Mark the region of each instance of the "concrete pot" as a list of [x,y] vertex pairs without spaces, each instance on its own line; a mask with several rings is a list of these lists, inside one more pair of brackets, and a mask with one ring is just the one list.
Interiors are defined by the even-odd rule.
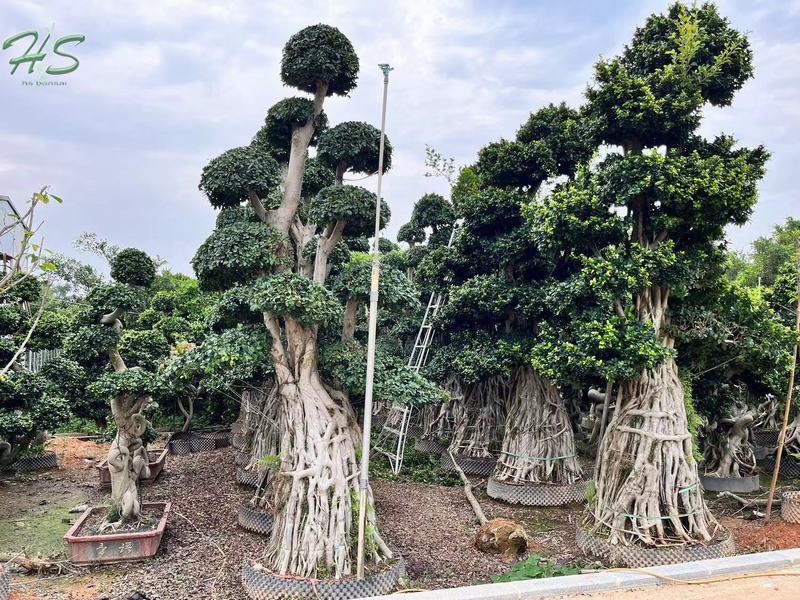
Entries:
[[752,492],[759,491],[760,487],[759,476],[757,475],[741,477],[716,477],[701,475],[700,480],[704,490],[714,492],[720,492],[724,491],[735,492]]
[[[164,468],[168,451],[166,447],[162,449],[148,450],[148,456],[150,471],[150,477],[146,479],[140,480],[140,483],[147,484],[155,482]],[[111,477],[106,458],[97,465],[101,488],[111,488]]]
[[150,531],[101,534],[80,536],[80,531],[89,517],[93,512],[106,510],[106,507],[92,507],[86,510],[78,520],[63,537],[70,549],[71,561],[77,565],[84,565],[134,561],[152,557],[157,551],[165,530],[168,516],[171,506],[171,502],[147,502],[142,504],[142,508],[161,509],[162,513],[156,528]]

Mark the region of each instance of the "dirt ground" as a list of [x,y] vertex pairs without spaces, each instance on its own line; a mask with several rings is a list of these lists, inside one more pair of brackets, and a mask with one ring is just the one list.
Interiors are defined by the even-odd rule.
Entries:
[[[175,600],[203,598],[238,600],[245,598],[238,579],[242,560],[261,555],[265,538],[241,530],[236,523],[237,507],[249,497],[249,491],[235,484],[232,448],[187,456],[169,456],[165,470],[156,484],[143,489],[144,500],[168,500],[173,502],[169,525],[157,556],[152,560],[124,565],[76,569],[64,561],[57,564],[66,570],[60,575],[13,575],[12,600]],[[498,557],[482,554],[471,546],[477,522],[459,487],[453,487],[375,480],[373,486],[380,526],[386,541],[406,559],[411,588],[433,589],[489,582],[491,575],[505,571],[509,566]],[[66,549],[60,538],[79,515],[67,511],[80,504],[99,504],[107,493],[99,488],[95,461],[104,456],[107,446],[71,438],[55,438],[49,445],[58,454],[60,469],[35,475],[0,478],[0,556],[23,552],[62,561]],[[531,539],[530,549],[558,562],[586,564],[574,542],[574,531],[582,510],[580,506],[541,509],[509,506],[488,498],[480,480],[476,480],[476,494],[488,517],[506,516],[523,524]],[[776,520],[765,526],[762,520],[745,521],[735,503],[713,501],[713,508],[725,527],[733,531],[740,552],[800,546],[800,526]],[[691,596],[697,589],[681,590],[682,600],[716,596]],[[748,585],[768,585],[764,580],[748,581]],[[783,598],[770,593],[773,600]]]

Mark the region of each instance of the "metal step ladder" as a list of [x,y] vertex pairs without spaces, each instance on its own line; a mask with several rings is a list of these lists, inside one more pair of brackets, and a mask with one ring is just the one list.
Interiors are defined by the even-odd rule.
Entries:
[[[413,410],[412,406],[394,402],[391,407],[385,423],[381,430],[373,450],[386,456],[395,475],[399,474],[401,469]],[[435,333],[434,322],[439,310],[445,299],[444,292],[435,291],[431,294],[407,365],[418,373],[426,364]],[[451,247],[458,224],[453,224],[447,247]]]

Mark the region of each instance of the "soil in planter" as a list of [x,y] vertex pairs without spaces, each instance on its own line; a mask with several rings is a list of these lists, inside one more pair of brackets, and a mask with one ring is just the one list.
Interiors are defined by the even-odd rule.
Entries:
[[98,510],[91,513],[77,533],[77,537],[84,537],[94,535],[130,533],[142,533],[155,530],[158,526],[160,520],[163,514],[163,510],[159,508],[154,508],[146,507],[142,509],[142,516],[139,521],[127,523],[115,529],[102,529],[107,510]]

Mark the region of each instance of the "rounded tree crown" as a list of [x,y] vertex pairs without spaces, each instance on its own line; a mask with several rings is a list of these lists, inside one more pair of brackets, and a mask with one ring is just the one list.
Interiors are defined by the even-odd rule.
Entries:
[[561,175],[573,175],[578,165],[586,161],[592,156],[595,146],[591,129],[588,123],[580,117],[579,113],[562,102],[558,105],[551,104],[531,114],[528,119],[519,129],[516,136],[517,141],[528,144],[538,141],[546,142],[552,153],[555,164],[555,173]]
[[223,290],[248,280],[265,272],[269,272],[282,263],[282,252],[288,240],[280,231],[260,221],[246,221],[234,221],[221,227],[217,227],[198,249],[191,261],[202,290]]
[[199,188],[207,197],[212,206],[219,208],[238,205],[247,200],[249,191],[255,192],[259,197],[266,197],[280,181],[281,177],[280,165],[264,148],[251,146],[231,149],[209,162],[203,169]]
[[[320,225],[326,224],[340,220],[346,221],[345,234],[349,237],[369,236],[373,234],[376,195],[360,186],[342,185],[338,186],[330,186],[321,190],[314,200],[309,212],[311,220]],[[380,226],[383,228],[389,223],[390,211],[385,201],[381,200]]]
[[[340,123],[322,134],[318,143],[317,156],[322,163],[334,170],[343,166],[345,170],[350,170],[357,173],[373,174],[377,172],[379,160],[380,130],[365,122],[348,121]],[[387,136],[385,140],[383,172],[385,173],[391,166],[392,147]]]
[[148,286],[152,284],[155,279],[156,271],[155,263],[144,251],[134,248],[126,248],[117,253],[111,261],[111,277],[116,281],[123,284],[138,286]]
[[356,86],[359,68],[358,58],[350,41],[337,28],[322,24],[318,24],[304,28],[292,36],[285,45],[281,64],[281,79],[285,84],[313,94],[316,92],[318,82],[327,82],[327,95],[345,95]]
[[412,214],[412,221],[421,227],[429,226],[437,229],[440,227],[450,225],[455,221],[455,215],[452,205],[441,195],[434,193],[429,193],[422,196],[415,205]]
[[309,119],[313,119],[315,124],[315,130],[309,145],[315,145],[319,135],[327,128],[328,122],[327,117],[323,111],[315,119],[312,99],[297,97],[290,97],[282,100],[273,105],[268,111],[265,121],[265,125],[258,131],[251,144],[260,149],[267,151],[280,161],[287,162],[290,154],[291,139],[293,131],[296,127],[301,127],[307,123]]
[[419,226],[416,222],[410,221],[399,228],[397,236],[398,241],[407,243],[411,245],[422,243],[426,240],[426,233],[423,227]]

